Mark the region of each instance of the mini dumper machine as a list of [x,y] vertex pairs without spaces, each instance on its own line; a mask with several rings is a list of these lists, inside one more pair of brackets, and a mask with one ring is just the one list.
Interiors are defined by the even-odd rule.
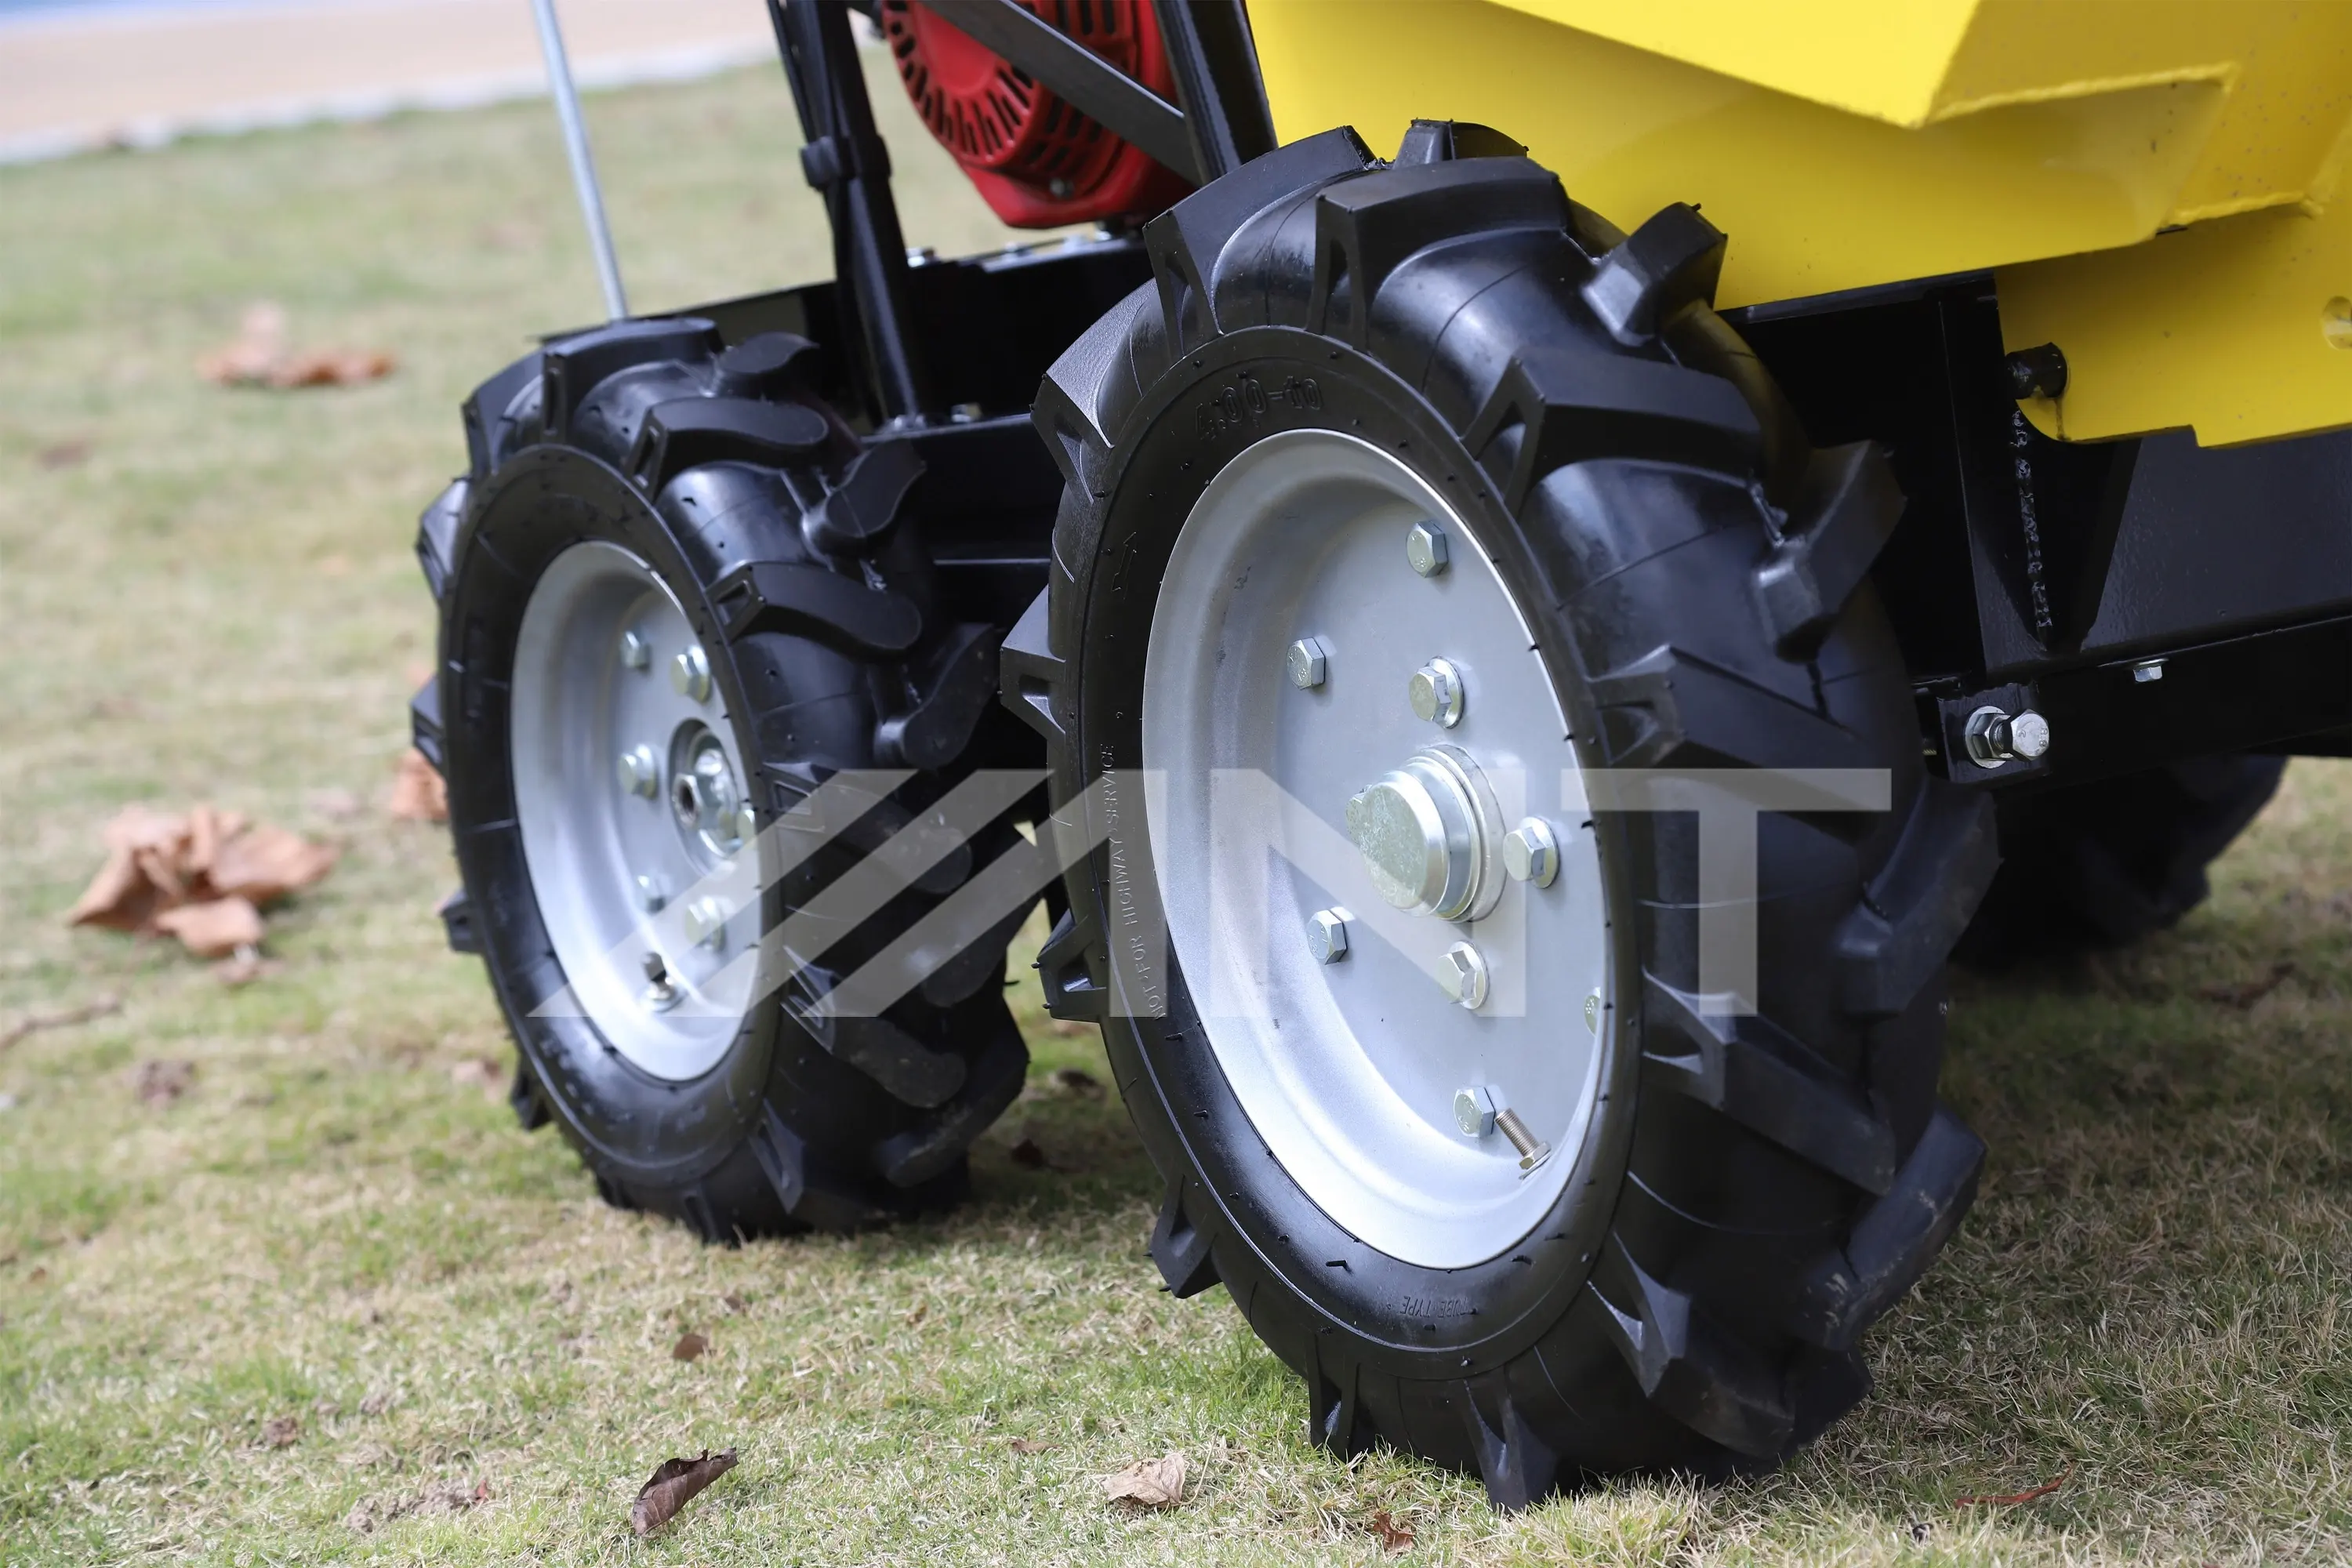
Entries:
[[[769,8],[835,247],[832,279],[639,320],[551,337],[464,404],[467,468],[424,511],[417,548],[440,617],[438,669],[413,705],[417,744],[445,774],[462,888],[443,908],[453,946],[480,955],[519,1047],[517,1116],[562,1129],[611,1203],[673,1216],[709,1240],[864,1226],[957,1202],[971,1143],[1020,1092],[1028,1056],[1005,999],[1008,945],[1042,899],[1047,1008],[1100,1026],[1118,1089],[1165,1187],[1149,1253],[1179,1297],[1220,1284],[1304,1386],[1311,1436],[1340,1456],[1384,1443],[1480,1477],[1497,1507],[1623,1470],[1728,1474],[1785,1458],[1867,1393],[1858,1338],[1918,1279],[1971,1202],[1984,1145],[1936,1096],[1949,962],[2124,942],[2179,918],[2294,754],[2346,754],[2352,737],[2352,7],[2276,3],[1790,0],[1629,6],[1588,0],[776,0]],[[907,252],[859,56],[862,31],[1000,217],[1062,236],[964,260]]]

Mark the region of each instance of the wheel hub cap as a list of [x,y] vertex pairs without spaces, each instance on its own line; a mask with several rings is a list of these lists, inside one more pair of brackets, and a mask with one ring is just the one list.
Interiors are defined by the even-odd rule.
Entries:
[[1455,919],[1492,906],[1501,891],[1495,875],[1496,827],[1490,792],[1474,763],[1457,748],[1443,747],[1420,752],[1348,803],[1346,824],[1374,886],[1390,905],[1414,913]]

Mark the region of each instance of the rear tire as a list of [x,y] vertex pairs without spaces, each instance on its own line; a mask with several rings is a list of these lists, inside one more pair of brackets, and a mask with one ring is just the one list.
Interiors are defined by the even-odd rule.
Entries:
[[[1361,1077],[1356,1100],[1408,1113],[1381,1170],[1325,1177],[1248,1070],[1187,953],[1187,907],[1159,890],[1189,876],[1206,784],[1171,768],[1162,796],[1113,794],[1091,826],[1108,837],[1068,878],[1070,903],[1040,960],[1050,1007],[1102,1023],[1120,1088],[1168,1187],[1150,1251],[1177,1295],[1223,1282],[1262,1339],[1307,1382],[1311,1434],[1343,1458],[1381,1441],[1481,1477],[1497,1506],[1517,1507],[1587,1473],[1766,1467],[1807,1441],[1867,1388],[1857,1337],[1915,1281],[1971,1200],[1982,1145],[1933,1098],[1942,1033],[1941,965],[1994,867],[1990,804],[1925,777],[1906,672],[1864,572],[1901,505],[1876,451],[1811,452],[1744,347],[1705,305],[1721,241],[1687,209],[1670,209],[1629,240],[1565,199],[1555,178],[1523,158],[1446,159],[1501,139],[1418,126],[1392,168],[1341,131],[1290,145],[1200,191],[1145,230],[1157,276],[1070,349],[1047,378],[1036,419],[1067,474],[1049,595],[1006,643],[1006,700],[1047,733],[1063,800],[1110,770],[1153,768],[1155,625],[1197,518],[1234,519],[1203,492],[1276,440],[1350,444],[1454,519],[1461,574],[1491,574],[1527,627],[1570,733],[1517,737],[1533,769],[1828,766],[1885,770],[1892,812],[1759,818],[1760,993],[1752,1016],[1717,1016],[1696,995],[1697,856],[1688,817],[1600,811],[1559,829],[1591,837],[1607,921],[1590,1114],[1556,1097],[1549,1208],[1460,1256],[1400,1222],[1391,1247],[1365,1239],[1387,1221],[1360,1192],[1402,1182],[1445,1213],[1433,1173],[1454,1118],[1428,1084]],[[1200,771],[1247,763],[1246,736],[1318,722],[1265,651],[1314,628],[1264,603],[1199,638],[1202,689],[1218,695]],[[1492,1020],[1439,1007],[1432,1051],[1474,1064],[1495,1037]],[[1285,500],[1287,530],[1353,529],[1363,501]],[[1313,996],[1276,1017],[1299,1052],[1324,1049]],[[1414,637],[1403,521],[1393,522],[1396,626]],[[1275,574],[1277,531],[1221,582]],[[1135,939],[1154,907],[1171,921],[1166,960]],[[1349,1149],[1352,1103],[1311,1106]],[[1368,1053],[1417,1048],[1351,1021]],[[1394,962],[1395,952],[1357,937],[1348,964]],[[1388,658],[1377,633],[1332,658]],[[1304,803],[1336,826],[1342,799]],[[1587,957],[1531,952],[1531,969]],[[1325,1092],[1302,1068],[1289,1092]]]
[[[807,389],[813,346],[780,332],[724,348],[707,321],[625,322],[558,342],[488,381],[465,407],[472,466],[424,515],[417,550],[441,611],[441,670],[415,705],[419,745],[445,773],[464,892],[444,910],[455,945],[481,953],[520,1053],[514,1107],[526,1128],[551,1119],[578,1148],[609,1203],[670,1215],[713,1241],[808,1226],[842,1229],[952,1202],[966,1188],[965,1149],[1020,1091],[1028,1057],[1003,995],[1004,943],[1017,917],[912,985],[879,1016],[826,1017],[814,1005],[961,885],[1010,826],[970,825],[971,842],[929,831],[987,702],[965,698],[961,666],[994,647],[987,628],[941,624],[909,495],[922,467],[908,447],[861,441]],[[839,771],[902,769],[889,795],[844,794]],[[617,770],[644,743],[638,790]]]

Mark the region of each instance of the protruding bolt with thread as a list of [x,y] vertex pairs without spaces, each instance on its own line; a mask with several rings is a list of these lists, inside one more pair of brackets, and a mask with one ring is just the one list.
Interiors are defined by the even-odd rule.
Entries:
[[617,652],[620,662],[625,668],[642,672],[649,668],[651,660],[651,645],[642,634],[633,629],[622,632],[617,646]]
[[1406,544],[1409,564],[1417,574],[1425,578],[1436,576],[1444,571],[1448,563],[1448,541],[1444,531],[1434,521],[1415,523],[1408,533]]
[[1558,875],[1560,858],[1557,840],[1549,824],[1539,818],[1530,817],[1523,820],[1504,837],[1502,854],[1506,873],[1516,880],[1526,881],[1539,889],[1550,886]]
[[671,683],[678,693],[698,703],[709,700],[712,687],[710,669],[707,656],[699,645],[693,645],[676,656],[670,668]]
[[1409,679],[1408,701],[1416,717],[1452,729],[1461,721],[1465,704],[1465,684],[1459,668],[1443,658],[1432,659]]
[[1487,965],[1481,953],[1468,942],[1454,942],[1441,956],[1438,971],[1440,984],[1449,996],[1465,1009],[1475,1010],[1483,1005],[1487,996],[1489,981]]
[[684,916],[684,927],[688,939],[697,945],[719,949],[724,947],[729,910],[724,903],[714,896],[693,900],[687,907]]
[[1347,956],[1349,945],[1348,925],[1349,915],[1346,909],[1335,907],[1318,911],[1309,919],[1307,935],[1309,952],[1320,964],[1338,963]]
[[1458,1089],[1454,1100],[1454,1109],[1458,1129],[1466,1137],[1476,1139],[1489,1135],[1496,1126],[1496,1113],[1492,1095],[1485,1086],[1471,1086]]
[[619,782],[627,793],[650,798],[659,791],[659,766],[649,746],[638,745],[624,752],[618,761]]
[[2050,726],[2042,716],[2029,708],[2011,716],[1997,707],[1988,706],[1975,710],[1967,721],[1964,736],[1969,755],[1979,767],[1993,768],[2011,761],[2033,761],[2046,753],[2051,741]]
[[1286,651],[1286,670],[1292,684],[1302,689],[1314,689],[1321,687],[1327,679],[1328,649],[1319,637],[1308,637],[1294,641]]
[[642,965],[648,983],[642,995],[643,1000],[653,1010],[663,1011],[675,1005],[681,994],[669,973],[666,962],[658,952],[647,952],[643,955]]
[[1505,1109],[1496,1114],[1495,1124],[1520,1155],[1519,1168],[1523,1174],[1533,1171],[1548,1160],[1552,1152],[1550,1144],[1538,1139],[1528,1130],[1514,1110]]

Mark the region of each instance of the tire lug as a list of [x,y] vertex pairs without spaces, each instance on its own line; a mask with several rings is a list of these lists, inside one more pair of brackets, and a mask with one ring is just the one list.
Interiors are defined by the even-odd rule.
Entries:
[[1465,706],[1465,687],[1459,668],[1443,658],[1431,659],[1409,679],[1408,700],[1417,718],[1451,729],[1460,722]]
[[1507,874],[1516,880],[1526,881],[1539,889],[1549,887],[1556,879],[1560,861],[1557,840],[1548,822],[1531,816],[1523,820],[1504,837],[1502,856]]
[[1433,521],[1423,521],[1415,524],[1408,532],[1406,543],[1408,562],[1413,571],[1423,578],[1433,577],[1444,572],[1448,563],[1448,542],[1444,530]]
[[642,672],[649,669],[652,652],[650,643],[637,630],[624,630],[618,640],[617,652],[620,662],[626,668]]
[[1464,1008],[1474,1011],[1484,1004],[1487,995],[1489,981],[1487,965],[1481,953],[1469,943],[1457,942],[1447,948],[1440,959],[1439,982],[1448,995]]
[[1348,926],[1350,916],[1345,909],[1337,907],[1318,911],[1309,921],[1307,937],[1309,951],[1318,963],[1327,965],[1339,963],[1347,957],[1349,945]]
[[621,785],[630,794],[649,798],[657,794],[659,785],[659,768],[651,748],[644,744],[624,751],[619,759],[618,770]]
[[707,656],[700,645],[691,645],[674,658],[670,668],[671,684],[678,693],[698,703],[708,701],[712,687],[710,669]]

